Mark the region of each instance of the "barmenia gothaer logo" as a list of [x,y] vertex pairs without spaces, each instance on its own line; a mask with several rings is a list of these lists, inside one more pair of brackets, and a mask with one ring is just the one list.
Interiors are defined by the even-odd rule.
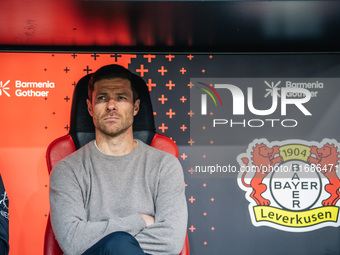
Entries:
[[0,82],[0,95],[1,97],[3,93],[4,94],[8,96],[9,98],[10,96],[10,94],[6,91],[9,90],[9,87],[6,86],[9,84],[10,80],[8,80],[8,81],[4,83],[1,81]]
[[249,202],[249,213],[254,226],[268,226],[285,231],[296,232],[305,232],[328,226],[338,227],[340,223],[339,218],[339,195],[340,182],[337,172],[339,161],[339,143],[333,139],[325,139],[321,142],[312,142],[301,140],[288,140],[277,142],[269,142],[265,138],[254,140],[248,147],[247,151],[239,155],[237,159],[240,166],[240,172],[238,176],[238,186],[246,192],[246,197]]

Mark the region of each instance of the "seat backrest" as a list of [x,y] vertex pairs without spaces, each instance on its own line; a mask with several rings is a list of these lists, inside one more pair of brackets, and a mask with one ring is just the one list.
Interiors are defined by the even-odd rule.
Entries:
[[[80,79],[75,88],[73,96],[71,114],[70,129],[69,134],[56,139],[48,147],[46,154],[47,165],[49,173],[51,172],[56,163],[89,142],[95,138],[95,130],[92,119],[88,112],[86,103],[87,95],[87,86],[91,75],[87,75]],[[179,154],[177,146],[170,138],[155,132],[155,127],[153,111],[150,97],[148,89],[143,79],[136,75],[133,75],[132,80],[135,84],[138,84],[137,89],[139,97],[141,100],[139,112],[134,119],[133,129],[134,137],[156,148],[172,154],[178,158]],[[63,254],[55,238],[51,225],[49,216],[46,228],[44,244],[44,255],[61,255]],[[189,255],[189,246],[187,235],[184,246],[180,255]]]

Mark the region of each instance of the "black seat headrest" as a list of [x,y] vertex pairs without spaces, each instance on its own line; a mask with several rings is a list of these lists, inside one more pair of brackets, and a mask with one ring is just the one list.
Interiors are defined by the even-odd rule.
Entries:
[[[79,80],[75,88],[72,101],[70,128],[70,134],[72,137],[77,150],[78,149],[95,138],[95,129],[92,118],[88,112],[86,100],[88,97],[88,83],[91,77],[90,73]],[[147,85],[143,79],[133,73],[131,82],[137,85],[138,96],[140,100],[140,108],[138,113],[135,117],[133,127],[134,137],[150,145],[155,133],[155,126],[152,105]]]

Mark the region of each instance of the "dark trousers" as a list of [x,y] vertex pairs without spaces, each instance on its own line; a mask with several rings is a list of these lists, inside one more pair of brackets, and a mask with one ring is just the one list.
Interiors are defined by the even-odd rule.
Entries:
[[119,231],[120,232],[115,232],[108,235],[103,238],[94,245],[87,250],[83,255],[151,255],[144,253],[137,240],[133,236],[128,233]]

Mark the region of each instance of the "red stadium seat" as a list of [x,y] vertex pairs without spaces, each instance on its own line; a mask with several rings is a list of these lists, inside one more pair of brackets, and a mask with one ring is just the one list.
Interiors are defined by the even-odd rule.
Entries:
[[[72,105],[70,131],[68,134],[53,141],[48,147],[46,155],[47,164],[49,173],[51,172],[56,163],[95,138],[95,131],[92,120],[87,111],[86,99],[87,97],[87,86],[90,76],[89,74],[80,80],[77,85],[74,92]],[[155,132],[155,127],[151,102],[148,90],[144,81],[139,76],[135,75],[133,77],[133,81],[139,84],[138,94],[141,99],[140,110],[135,118],[133,127],[134,129],[134,136],[139,139],[155,148],[165,151],[174,155],[178,158],[179,154],[176,144],[169,138]],[[45,233],[44,248],[44,255],[62,255],[63,253],[58,244],[54,235],[49,216],[48,219]],[[190,255],[189,248],[188,235],[186,237],[183,249],[180,255]]]

